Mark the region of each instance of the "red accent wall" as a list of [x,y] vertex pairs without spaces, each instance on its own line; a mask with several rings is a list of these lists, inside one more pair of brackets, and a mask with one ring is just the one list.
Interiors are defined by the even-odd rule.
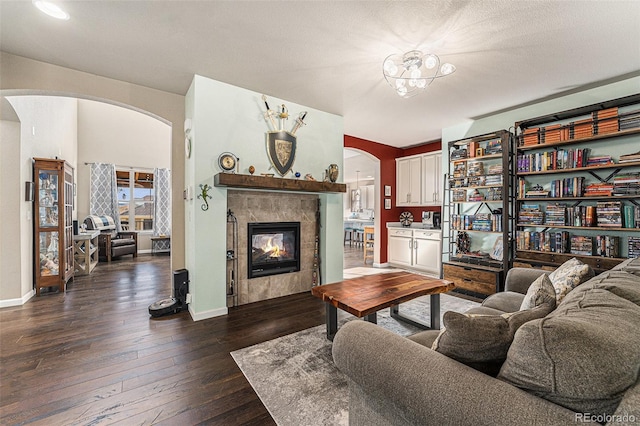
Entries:
[[354,148],[366,152],[377,158],[380,162],[380,184],[378,188],[380,200],[384,200],[384,186],[389,184],[392,188],[392,207],[389,211],[384,209],[384,201],[381,201],[381,211],[375,211],[375,217],[380,219],[381,236],[379,236],[380,246],[380,263],[387,263],[387,231],[386,226],[387,222],[398,222],[400,213],[404,211],[410,211],[413,215],[415,221],[421,221],[421,211],[441,211],[440,207],[395,207],[396,181],[396,158],[436,151],[441,149],[441,140],[434,141],[404,149],[393,147],[379,143],[354,137],[345,134],[344,139],[344,148]]

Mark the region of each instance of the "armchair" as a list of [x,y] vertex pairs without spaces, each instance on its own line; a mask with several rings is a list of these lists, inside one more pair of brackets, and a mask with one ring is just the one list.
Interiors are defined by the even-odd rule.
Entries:
[[109,216],[103,216],[91,215],[85,218],[84,222],[88,229],[95,230],[100,230],[100,234],[98,238],[99,252],[99,256],[106,258],[109,263],[112,258],[128,254],[132,254],[134,258],[137,257],[137,232],[133,231],[123,231],[117,232],[114,220]]

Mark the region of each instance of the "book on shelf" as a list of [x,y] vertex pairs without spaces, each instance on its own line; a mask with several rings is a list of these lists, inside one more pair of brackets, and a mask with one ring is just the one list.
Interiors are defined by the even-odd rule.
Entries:
[[566,225],[566,205],[562,204],[550,204],[546,206],[545,215],[545,225],[556,226],[562,226]]
[[468,164],[464,161],[457,161],[453,163],[454,168],[453,169],[453,177],[456,178],[464,178],[466,175],[466,164]]
[[528,128],[523,131],[520,146],[530,146],[539,144],[539,134],[540,128],[534,127],[536,128]]
[[620,237],[614,236],[603,235],[599,235],[595,237],[595,251],[594,255],[598,256],[607,257],[620,257]]
[[606,134],[618,132],[618,108],[615,107],[592,112],[592,116],[594,124],[594,134]]
[[640,151],[637,151],[639,152],[629,154],[625,154],[620,156],[619,159],[620,162],[627,161],[640,161]]
[[634,111],[630,111],[626,113],[620,115],[619,122],[619,131],[633,129],[640,127],[640,110],[636,110]]
[[600,227],[614,227],[618,228],[622,227],[622,204],[618,200],[613,202],[597,202],[596,208],[597,220],[597,225]]
[[484,143],[482,144],[484,145],[483,150],[485,155],[491,155],[498,154],[502,152],[502,143],[500,139],[495,139],[497,140],[491,140]]
[[452,151],[450,155],[450,159],[453,161],[454,160],[464,159],[468,158],[467,152],[467,148],[459,148],[461,149],[456,149]]
[[595,196],[611,196],[613,193],[613,183],[608,183],[602,182],[604,183],[593,183],[586,185],[584,193],[584,197]]
[[486,200],[491,201],[502,201],[502,188],[500,187],[497,187],[493,188],[489,188],[487,192]]
[[593,122],[591,118],[585,119],[576,121],[572,123],[572,133],[570,130],[570,135],[571,139],[578,139],[585,138],[593,136]]
[[623,222],[625,228],[636,228],[637,224],[636,219],[637,212],[640,208],[639,206],[625,205],[623,208]]
[[518,223],[524,225],[542,225],[544,222],[544,213],[538,204],[523,204],[518,212]]
[[570,252],[571,254],[591,256],[594,255],[595,249],[593,238],[594,237],[588,236],[571,235],[570,240]]
[[607,155],[608,156],[593,156],[589,158],[588,158],[586,166],[591,167],[595,166],[599,166],[611,164],[615,164],[611,156]]
[[469,161],[467,165],[467,175],[470,176],[475,176],[484,175],[484,166],[482,161]]
[[640,237],[633,236],[629,236],[628,239],[628,257],[631,258],[639,258],[640,256]]

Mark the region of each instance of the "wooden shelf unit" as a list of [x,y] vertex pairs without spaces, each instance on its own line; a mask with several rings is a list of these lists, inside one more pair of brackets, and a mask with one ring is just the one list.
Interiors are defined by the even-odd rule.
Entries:
[[[640,140],[640,127],[619,130],[619,119],[640,113],[640,93],[625,97],[530,119],[515,123],[516,131],[516,146],[514,155],[517,159],[519,155],[533,151],[548,151],[568,145],[577,144],[590,148],[599,148],[601,152],[608,152],[601,142],[606,141],[610,144],[621,140],[630,150],[627,154],[637,151]],[[613,162],[600,165],[532,171],[524,171],[516,170],[514,184],[518,188],[520,179],[535,179],[538,175],[547,178],[539,184],[553,180],[552,175],[564,176],[571,174],[570,178],[584,176],[586,188],[588,178],[595,182],[611,183],[620,172],[640,173],[640,161],[628,161],[622,162],[617,158],[612,158]],[[598,272],[606,271],[626,258],[543,251],[519,248],[516,237],[514,265],[554,267],[573,257],[578,258]],[[598,202],[620,202],[624,205],[630,205],[639,208],[640,195],[613,195],[544,197],[540,196],[524,197],[519,193],[516,200],[516,217],[522,204],[538,204],[546,210],[547,206],[563,202],[570,202],[565,207],[570,208],[589,205],[593,206]],[[637,222],[634,228],[629,228],[624,225],[612,227],[608,226],[582,226],[516,223],[516,234],[531,229],[562,229],[582,232],[569,234],[572,236],[589,236],[613,234],[619,238],[619,252],[623,253],[628,241],[629,234],[640,237],[640,226]],[[536,126],[543,126],[536,131],[528,134],[529,136],[537,133],[539,141],[547,126],[551,126],[547,132],[571,128],[578,123],[586,127],[591,136],[523,146],[525,131]],[[615,116],[610,114],[605,118],[597,119],[594,114],[609,108],[618,108]],[[605,123],[606,133],[596,134],[599,129],[598,120]],[[604,170],[609,175],[604,177],[596,172]],[[565,130],[564,136],[572,134]]]
[[[458,290],[483,297],[503,290],[504,275],[511,265],[513,218],[513,158],[512,154],[513,134],[505,130],[495,132],[455,141],[449,142],[449,168],[446,185],[448,213],[443,219],[443,232],[448,234],[448,248],[449,260],[442,263],[444,279],[454,282]],[[483,166],[500,164],[502,168],[502,184],[475,186],[451,186],[451,181],[460,177],[453,178],[455,163],[481,161]],[[503,239],[503,260],[495,260],[487,258],[460,257],[456,245],[457,235],[462,232],[471,233],[472,247],[475,243],[491,248],[499,237]],[[493,231],[454,229],[452,216],[474,215],[478,213],[492,213],[496,209],[502,210],[501,231]],[[501,188],[502,200],[460,201],[453,201],[453,191],[467,191],[467,200],[471,190]],[[485,142],[500,140],[502,152],[494,154],[452,159],[451,154],[454,150],[465,148],[468,155],[475,154],[474,148],[481,148]],[[464,176],[468,179],[468,166]],[[480,176],[493,176],[488,173]]]

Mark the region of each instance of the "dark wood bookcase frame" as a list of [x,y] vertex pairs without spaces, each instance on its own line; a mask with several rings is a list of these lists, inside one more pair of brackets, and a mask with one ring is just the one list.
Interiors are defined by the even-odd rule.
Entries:
[[[541,126],[537,131],[527,133],[544,140],[545,126],[560,124],[567,132],[574,122],[568,120],[585,121],[595,113],[610,108],[621,108],[636,105],[634,112],[640,110],[640,93],[628,96],[533,118],[514,123],[516,129],[514,156],[517,162],[518,155],[531,152],[555,150],[571,145],[578,144],[589,146],[599,143],[609,143],[621,138],[634,137],[640,142],[640,127],[614,131],[610,127],[605,134],[597,134],[597,120],[591,123],[591,135],[586,137],[554,139],[554,142],[523,145],[526,130]],[[570,258],[575,257],[588,264],[598,272],[607,270],[626,259],[621,257],[616,258],[530,250],[518,250],[515,244],[514,266],[530,266],[554,268]],[[537,171],[521,171],[516,168],[513,184],[517,195],[518,178],[544,175],[553,180],[557,174],[561,178],[589,175],[601,182],[608,182],[621,172],[640,172],[640,160],[621,163],[614,157],[615,164]],[[523,203],[541,203],[572,202],[574,207],[586,202],[609,201],[614,200],[639,206],[640,195],[602,196],[586,196],[549,197],[535,197],[517,196],[515,200],[516,207],[515,211],[516,219]],[[515,223],[516,232],[528,229],[537,229],[545,231],[549,229],[558,229],[578,231],[575,235],[585,235],[581,231],[601,230],[605,233],[619,236],[621,247],[629,241],[624,234],[630,233],[640,236],[640,228],[631,228],[615,227],[561,226],[544,224],[538,225],[523,223]],[[619,118],[604,118],[610,122]]]

